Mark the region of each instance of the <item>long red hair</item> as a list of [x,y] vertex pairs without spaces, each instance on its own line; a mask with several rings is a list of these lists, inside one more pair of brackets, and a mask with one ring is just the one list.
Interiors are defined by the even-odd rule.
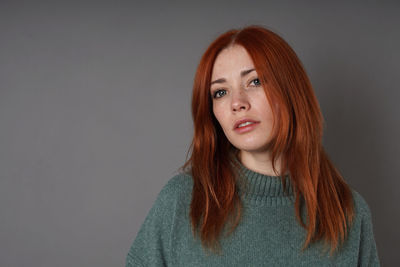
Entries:
[[[209,91],[214,61],[221,50],[234,44],[243,46],[251,57],[269,102],[274,116],[274,122],[270,146],[273,166],[275,171],[275,160],[281,156],[281,174],[289,172],[296,198],[295,203],[296,217],[298,221],[308,232],[302,249],[306,249],[310,243],[320,240],[331,247],[331,255],[345,239],[354,216],[354,208],[351,190],[328,157],[322,145],[323,119],[319,105],[306,72],[293,49],[277,34],[261,26],[253,25],[237,30],[231,30],[219,36],[207,49],[201,59],[195,75],[192,97],[192,114],[194,125],[194,136],[188,152],[192,152],[190,157],[180,169],[187,172],[188,166],[194,182],[190,210],[191,223],[194,237],[199,234],[204,247],[216,251],[220,249],[219,239],[225,226],[228,222],[231,226],[228,234],[232,233],[240,221],[241,213],[243,206],[237,192],[236,180],[238,165],[235,161],[238,151],[226,138],[212,111],[212,101]],[[307,222],[302,222],[301,213],[303,205],[307,212]]]

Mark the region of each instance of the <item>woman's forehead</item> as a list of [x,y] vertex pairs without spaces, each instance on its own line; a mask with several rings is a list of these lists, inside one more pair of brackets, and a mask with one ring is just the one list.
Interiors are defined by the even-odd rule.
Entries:
[[244,47],[237,45],[230,47],[226,48],[219,53],[214,63],[212,74],[212,78],[216,79],[223,78],[218,76],[235,75],[240,74],[242,71],[254,68],[254,64],[250,56]]

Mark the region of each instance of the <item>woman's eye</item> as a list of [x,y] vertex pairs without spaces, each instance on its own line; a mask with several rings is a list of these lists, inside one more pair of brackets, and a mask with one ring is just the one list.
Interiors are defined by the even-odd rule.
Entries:
[[222,89],[220,90],[216,90],[214,93],[213,97],[216,98],[220,98],[221,96],[222,95],[218,93],[223,92],[224,92],[226,91]]
[[255,84],[253,85],[258,86],[262,85],[261,84],[260,80],[257,78],[255,80],[254,78],[251,82],[251,83],[254,82]]

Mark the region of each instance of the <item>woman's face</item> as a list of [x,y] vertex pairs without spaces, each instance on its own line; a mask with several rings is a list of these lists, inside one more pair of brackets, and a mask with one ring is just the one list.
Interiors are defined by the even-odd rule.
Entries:
[[[267,152],[273,123],[273,115],[263,87],[260,83],[252,61],[246,50],[242,46],[234,45],[221,51],[215,61],[212,74],[210,91],[213,105],[213,112],[224,132],[227,138],[233,146],[242,151],[250,152]],[[236,128],[237,122],[243,119],[248,119],[254,122],[246,127]]]

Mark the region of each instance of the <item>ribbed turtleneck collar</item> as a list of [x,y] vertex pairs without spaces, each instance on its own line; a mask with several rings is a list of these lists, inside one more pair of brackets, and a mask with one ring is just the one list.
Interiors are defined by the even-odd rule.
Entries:
[[242,196],[245,201],[250,201],[248,203],[265,205],[269,206],[288,205],[294,203],[295,199],[291,182],[289,174],[284,176],[286,183],[287,190],[284,193],[284,189],[281,176],[272,176],[259,173],[249,169],[243,165],[240,161],[237,160],[240,166],[241,172],[245,176],[239,176],[245,179],[240,179],[238,185],[239,194]]

